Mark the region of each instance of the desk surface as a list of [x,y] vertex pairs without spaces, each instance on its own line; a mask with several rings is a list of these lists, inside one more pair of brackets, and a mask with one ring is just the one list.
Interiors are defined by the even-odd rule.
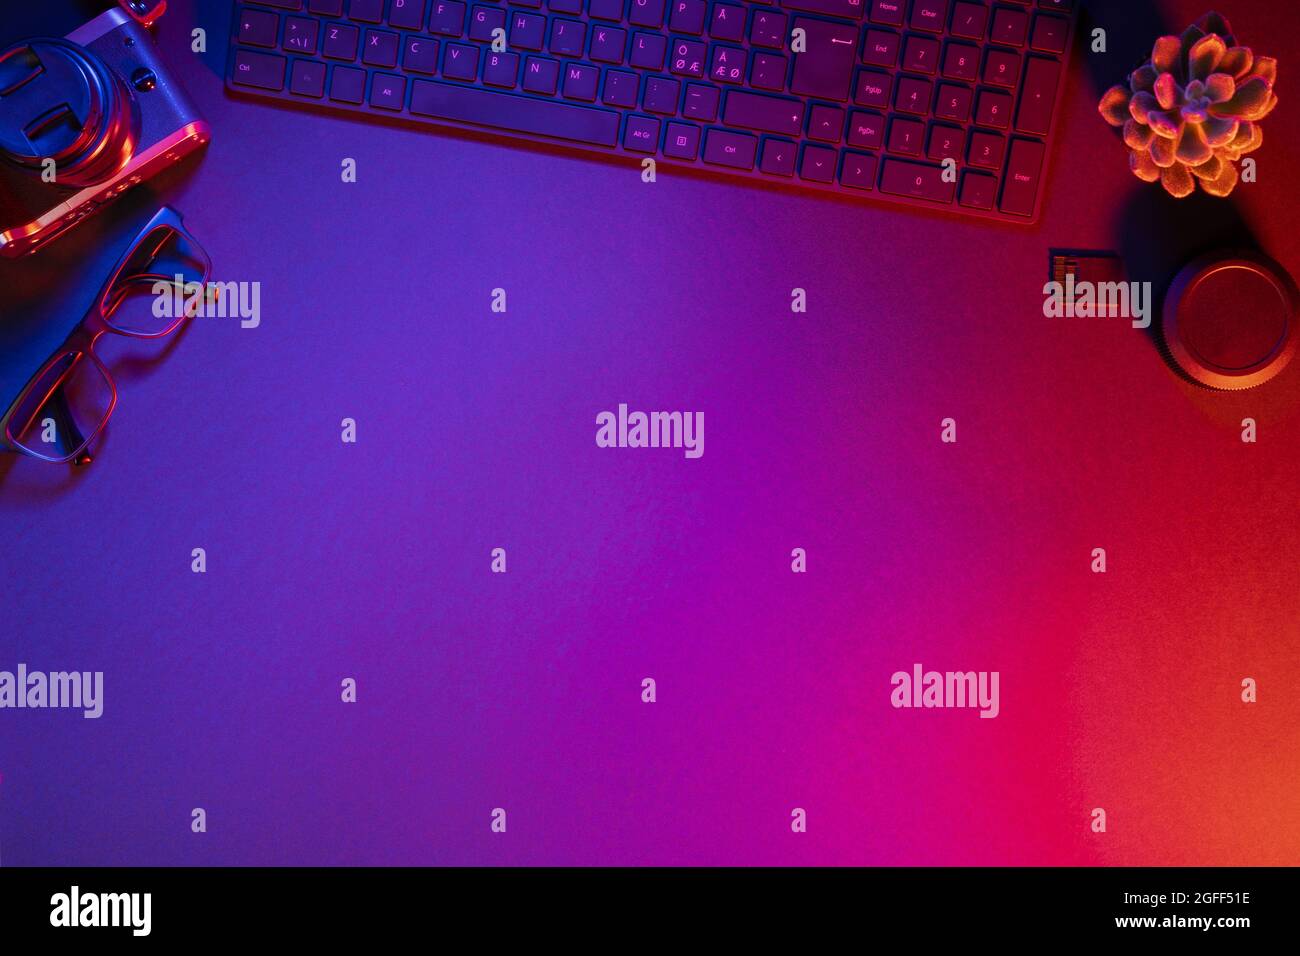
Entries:
[[[1076,65],[1041,225],[1018,229],[672,175],[646,185],[630,167],[234,102],[222,90],[227,1],[172,0],[159,40],[215,131],[208,154],[146,196],[29,261],[0,270],[7,359],[62,335],[90,298],[111,241],[161,198],[182,211],[224,280],[261,282],[261,327],[201,319],[168,349],[111,346],[121,402],[94,466],[79,472],[6,457],[0,468],[6,608],[0,667],[105,672],[105,716],[21,710],[0,714],[0,841],[7,864],[478,863],[1287,864],[1300,854],[1300,586],[1300,362],[1261,390],[1215,395],[1176,378],[1147,337],[1120,320],[1043,318],[1048,247],[1120,248],[1163,268],[1221,234],[1128,173],[1123,148],[1096,115],[1097,80],[1120,81],[1143,45],[1130,2],[1093,4],[1113,52]],[[1300,117],[1289,93],[1297,15],[1286,4],[1224,0],[1240,40],[1281,58],[1281,106],[1266,122],[1257,183],[1239,187],[1231,208],[1265,251],[1300,275],[1295,193]],[[619,405],[706,412],[705,455],[596,448],[595,414]],[[892,709],[889,676],[920,661],[927,669],[999,671],[1001,714]],[[1178,29],[1204,11],[1181,1],[1159,9]],[[509,810],[508,838],[488,832],[494,807]],[[206,56],[188,52],[196,22],[211,39]],[[808,313],[790,313],[791,288],[807,289]],[[808,833],[790,833],[792,808],[808,810]],[[807,549],[807,574],[790,573],[791,549]],[[208,833],[190,833],[192,808],[207,809]],[[1089,831],[1092,808],[1107,809],[1109,832]],[[1259,703],[1240,701],[1242,678],[1258,681]],[[489,573],[495,547],[507,549],[508,573]],[[339,702],[345,677],[358,680],[358,703]],[[341,419],[357,420],[357,444],[340,442]],[[945,417],[958,421],[956,445],[938,440]],[[1258,443],[1240,441],[1244,417],[1258,420]],[[340,182],[342,158],[357,160],[358,182]],[[191,549],[206,549],[207,574],[191,573]],[[489,310],[492,289],[507,289],[508,312]],[[1107,573],[1089,571],[1095,547],[1107,549]],[[657,680],[657,703],[641,703],[644,677]]]

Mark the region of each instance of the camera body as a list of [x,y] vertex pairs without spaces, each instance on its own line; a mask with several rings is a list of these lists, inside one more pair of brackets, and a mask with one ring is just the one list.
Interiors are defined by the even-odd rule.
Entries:
[[19,42],[0,52],[0,256],[14,258],[34,251],[129,190],[208,142],[211,130],[175,79],[166,72],[148,31],[122,9],[112,8],[62,39],[40,38]]

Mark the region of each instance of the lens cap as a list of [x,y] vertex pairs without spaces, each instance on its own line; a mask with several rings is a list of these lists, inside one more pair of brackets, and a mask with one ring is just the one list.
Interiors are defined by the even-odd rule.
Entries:
[[58,182],[81,186],[95,181],[120,160],[120,147],[130,131],[129,100],[119,81],[96,55],[64,39],[33,39],[16,44],[0,52],[0,157],[22,167],[39,171],[47,159],[55,160]]
[[1296,324],[1300,299],[1293,279],[1282,267],[1256,252],[1206,255],[1188,264],[1176,277],[1163,304],[1162,333],[1173,361],[1192,379],[1211,388],[1227,390],[1247,389],[1263,384],[1281,372],[1293,357],[1297,346]]

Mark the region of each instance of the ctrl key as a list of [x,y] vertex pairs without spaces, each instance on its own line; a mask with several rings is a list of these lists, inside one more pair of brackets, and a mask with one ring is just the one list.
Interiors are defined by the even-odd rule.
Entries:
[[753,136],[720,129],[711,129],[707,131],[704,155],[704,161],[711,164],[746,170],[752,170],[757,144],[757,139]]
[[235,53],[232,82],[238,85],[276,91],[283,90],[286,67],[286,58],[277,55],[258,53],[240,49]]

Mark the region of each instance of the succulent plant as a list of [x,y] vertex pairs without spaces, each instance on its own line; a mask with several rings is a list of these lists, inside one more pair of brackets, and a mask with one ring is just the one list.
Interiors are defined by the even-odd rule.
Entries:
[[1156,41],[1150,59],[1129,75],[1127,83],[1110,88],[1102,98],[1098,110],[1110,125],[1123,128],[1124,143],[1130,148],[1130,166],[1135,175],[1149,183],[1159,180],[1168,193],[1182,199],[1195,191],[1198,182],[1207,193],[1220,197],[1230,195],[1240,178],[1235,162],[1262,145],[1260,122],[1275,106],[1276,59],[1255,56],[1249,47],[1238,46],[1228,21],[1218,13],[1207,13],[1180,36],[1163,36]]

